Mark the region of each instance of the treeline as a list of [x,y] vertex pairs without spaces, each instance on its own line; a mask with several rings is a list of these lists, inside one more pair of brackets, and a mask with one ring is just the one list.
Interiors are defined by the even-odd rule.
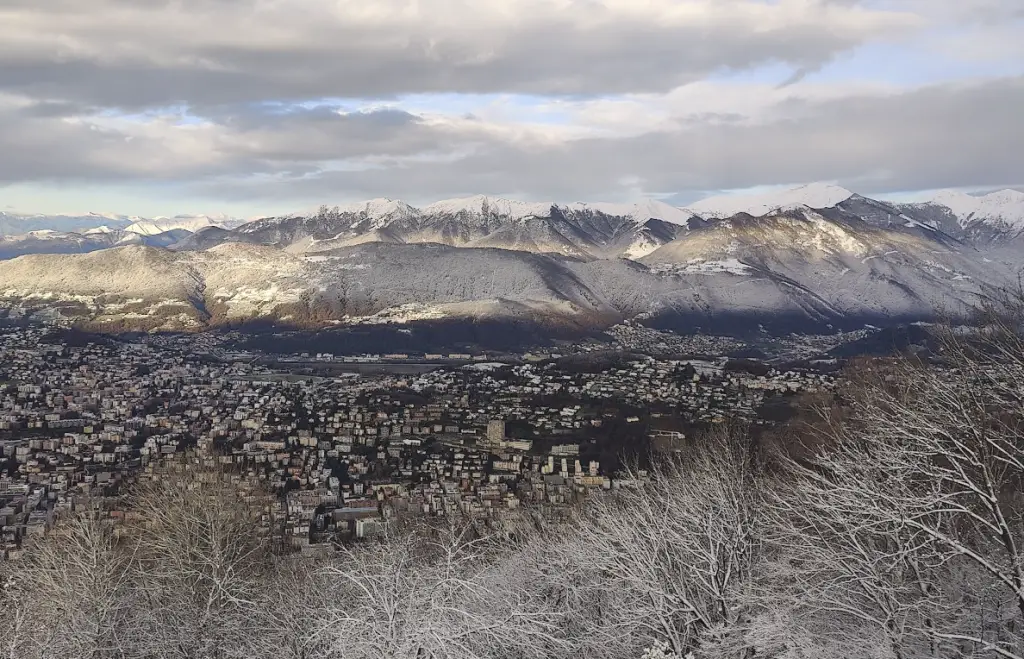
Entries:
[[221,474],[192,471],[147,486],[134,495],[129,518],[115,528],[86,515],[67,518],[7,574],[0,607],[2,650],[9,658],[295,658],[519,659],[656,657],[817,659],[1022,658],[1024,654],[1024,345],[1018,322],[1000,317],[967,334],[945,329],[933,364],[913,358],[865,362],[849,373],[850,385],[836,398],[820,399],[784,430],[755,440],[741,428],[724,428],[615,493],[594,498],[572,520],[548,526],[525,514],[520,523],[496,531],[458,523],[392,522],[378,541],[341,549],[331,558],[311,560],[280,555],[268,541],[268,502],[256,491],[240,497]]

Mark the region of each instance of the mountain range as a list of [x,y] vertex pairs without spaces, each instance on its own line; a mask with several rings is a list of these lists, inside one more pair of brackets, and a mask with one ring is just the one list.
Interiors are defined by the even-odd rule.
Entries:
[[12,258],[22,254],[45,253],[82,253],[120,245],[137,244],[169,245],[205,228],[216,227],[230,229],[240,226],[245,221],[223,215],[180,215],[173,217],[145,218],[112,214],[90,213],[79,215],[26,215],[0,212],[0,259]]
[[189,216],[156,221],[129,218],[78,231],[37,230],[0,238],[0,290],[0,315],[46,318],[61,316],[100,330],[191,330],[259,321],[307,328],[446,319],[505,319],[593,329],[631,318],[682,331],[789,330],[880,325],[933,318],[937,313],[958,313],[1016,281],[1024,232],[1024,193],[1008,190],[981,196],[945,193],[926,203],[891,203],[865,197],[836,186],[816,184],[769,194],[710,198],[683,210],[654,200],[635,205],[526,203],[480,196],[440,202],[420,208],[385,199],[242,223],[234,219]]

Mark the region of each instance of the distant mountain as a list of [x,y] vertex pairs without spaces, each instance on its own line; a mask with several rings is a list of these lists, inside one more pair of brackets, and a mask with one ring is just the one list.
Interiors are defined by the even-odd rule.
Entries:
[[931,221],[913,210],[855,194],[833,207],[818,210],[824,215],[846,221],[861,221],[874,227],[892,229],[905,233],[910,233],[950,247],[970,248],[971,244],[957,227]]
[[0,260],[13,258],[29,254],[65,254],[86,253],[118,246],[131,245],[145,245],[157,247],[169,247],[186,239],[191,233],[178,229],[151,235],[143,235],[123,229],[113,229],[105,225],[80,232],[63,232],[52,230],[38,230],[18,235],[0,236]]
[[80,232],[102,226],[122,229],[133,223],[134,219],[124,216],[98,214],[72,215],[37,215],[19,214],[0,211],[0,236],[22,235],[35,231]]
[[1024,235],[1024,193],[1007,189],[984,195],[971,195],[954,191],[942,192],[928,202],[896,205],[902,212],[972,243],[984,246],[991,246],[1013,241]]
[[84,253],[112,247],[133,244],[168,248],[177,244],[190,245],[188,238],[200,230],[212,229],[227,231],[242,225],[245,221],[222,215],[181,215],[170,218],[162,217],[151,219],[103,214],[90,214],[79,216],[49,215],[17,215],[0,213],[0,260],[27,254],[61,254]]
[[445,201],[418,208],[397,200],[379,199],[304,214],[266,218],[235,226],[231,218],[194,216],[105,224],[77,232],[39,230],[1,238],[0,315],[63,316],[99,329],[194,329],[265,321],[308,328],[448,319],[519,321],[593,329],[631,318],[678,330],[750,331],[883,325],[959,312],[1014,281],[1024,261],[1018,241],[1024,230],[1016,192],[980,196],[946,194],[927,204],[898,204],[872,199],[835,186],[818,184],[765,195],[711,199],[684,210],[652,200],[633,205],[529,203],[479,196]]
[[974,223],[981,222],[1018,230],[1024,229],[1024,192],[1006,189],[988,194],[976,196],[954,191],[942,192],[929,202],[931,205],[947,207],[957,219],[961,226],[966,227]]
[[[650,220],[658,220],[688,228],[697,214],[686,209],[673,206],[653,199],[648,199],[631,205],[619,204],[591,204],[593,210],[612,216],[619,216],[630,217],[638,224],[644,224]],[[580,207],[586,207],[586,204],[576,204]]]
[[984,195],[973,195],[955,191],[945,191],[924,203],[904,203],[884,202],[860,195],[835,185],[817,183],[755,195],[741,194],[712,197],[691,205],[688,210],[708,220],[724,219],[743,212],[757,218],[773,211],[804,206],[818,210],[837,209],[850,216],[855,216],[874,226],[915,228],[921,231],[937,230],[947,238],[986,248],[1000,245],[1024,235],[1024,193],[1014,190],[1004,190]]
[[729,274],[737,280],[736,286],[716,290],[712,307],[732,308],[731,298],[742,294],[743,278],[764,278],[777,284],[774,295],[762,290],[760,298],[768,317],[780,313],[832,319],[871,317],[926,316],[939,310],[957,314],[976,301],[976,294],[1000,285],[1007,274],[983,262],[973,250],[933,232],[921,232],[914,226],[879,227],[836,209],[817,210],[806,206],[773,211],[759,218],[743,213],[691,232],[642,259],[652,270],[682,275]]
[[171,218],[163,217],[151,218],[101,213],[89,213],[81,215],[58,214],[54,215],[38,214],[20,214],[0,212],[0,236],[20,236],[36,231],[54,231],[64,233],[85,233],[95,229],[104,227],[111,230],[127,230],[140,235],[154,235],[177,229],[183,229],[193,232],[208,226],[216,226],[232,229],[241,225],[246,221],[225,215],[179,215]]
[[398,201],[380,199],[342,207],[324,208],[316,214],[269,218],[247,223],[232,233],[218,236],[225,242],[247,242],[279,247],[293,253],[307,254],[372,242],[395,243],[435,243],[458,247],[496,248],[588,258],[640,257],[678,236],[696,217],[688,211],[653,201],[633,205],[528,203],[482,196],[438,202],[418,209]]
[[[630,317],[679,330],[756,331],[759,326],[785,331],[888,324],[933,317],[937,310],[956,313],[1009,280],[1009,273],[996,264],[983,262],[974,248],[936,238],[914,226],[878,227],[838,210],[797,207],[754,217],[746,214],[687,229],[674,225],[680,233],[639,260],[599,259],[518,250],[379,241],[297,254],[274,246],[228,243],[200,251],[172,251],[139,245],[77,255],[34,255],[0,263],[0,307],[10,314],[43,317],[58,313],[94,328],[184,330],[260,321],[307,328],[449,319],[527,320],[552,325],[597,329]],[[588,208],[596,225],[611,217]],[[528,227],[535,218],[521,217],[514,221]]]
[[174,230],[183,230],[193,233],[207,227],[217,227],[227,229],[233,229],[242,225],[245,221],[223,215],[180,215],[173,217],[160,217],[149,219],[139,219],[126,227],[126,231],[145,236],[151,236]]
[[226,243],[236,243],[251,244],[257,242],[249,239],[247,235],[234,232],[230,230],[214,226],[210,226],[199,229],[194,233],[183,230],[173,230],[162,235],[176,235],[177,239],[165,246],[174,251],[202,251]]
[[711,197],[691,205],[688,210],[701,217],[710,219],[728,217],[741,213],[745,213],[754,216],[762,216],[776,209],[803,206],[818,209],[830,208],[852,197],[854,193],[841,187],[829,184],[815,183],[792,188],[757,194],[730,194]]

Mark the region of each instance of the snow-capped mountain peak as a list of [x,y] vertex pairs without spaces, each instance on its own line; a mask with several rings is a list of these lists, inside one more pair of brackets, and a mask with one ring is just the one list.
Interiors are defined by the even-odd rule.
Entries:
[[673,206],[655,199],[646,199],[631,205],[623,204],[599,203],[590,205],[584,204],[577,204],[582,208],[589,208],[606,214],[630,217],[638,224],[643,224],[652,219],[656,219],[676,225],[687,226],[690,219],[695,215],[687,210]]
[[377,198],[375,199],[347,204],[339,208],[340,212],[351,213],[363,213],[372,218],[376,218],[392,216],[397,214],[403,216],[415,213],[415,210],[409,205],[402,201],[388,198]]
[[531,217],[549,217],[553,204],[548,202],[526,202],[482,195],[478,195],[470,197],[444,200],[429,205],[421,209],[424,214],[449,215],[456,215],[462,212],[483,215],[494,214],[514,220],[519,220]]
[[753,216],[762,216],[776,209],[804,206],[814,209],[830,208],[852,197],[854,193],[840,186],[826,183],[813,183],[792,188],[761,193],[744,193],[713,196],[691,205],[686,209],[701,217],[712,218],[730,217],[739,213],[747,213]]
[[94,217],[100,220],[125,221],[137,221],[143,218],[135,216],[128,216],[114,213],[104,212],[97,212],[91,211],[85,215],[90,217]]
[[180,215],[173,217],[158,217],[147,220],[139,220],[126,227],[126,231],[145,236],[151,236],[177,229],[183,229],[194,233],[204,228],[214,226],[229,229],[235,228],[244,222],[227,216],[219,215]]
[[634,205],[634,210],[633,217],[639,222],[645,222],[650,219],[657,219],[674,224],[686,226],[688,222],[695,215],[691,212],[654,199],[647,199]]
[[1024,228],[1024,193],[1010,188],[983,195],[975,195],[953,190],[940,191],[929,203],[947,208],[956,218],[961,227],[976,222],[999,224],[1009,228]]
[[111,234],[116,231],[110,227],[106,225],[102,225],[87,230],[83,232],[83,235]]

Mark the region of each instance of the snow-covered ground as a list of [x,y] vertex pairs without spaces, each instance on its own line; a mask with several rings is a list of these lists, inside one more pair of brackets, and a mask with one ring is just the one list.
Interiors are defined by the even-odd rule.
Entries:
[[681,264],[655,264],[650,267],[651,272],[658,274],[716,274],[723,273],[743,276],[750,274],[751,268],[734,257],[721,260],[709,260],[693,259]]

